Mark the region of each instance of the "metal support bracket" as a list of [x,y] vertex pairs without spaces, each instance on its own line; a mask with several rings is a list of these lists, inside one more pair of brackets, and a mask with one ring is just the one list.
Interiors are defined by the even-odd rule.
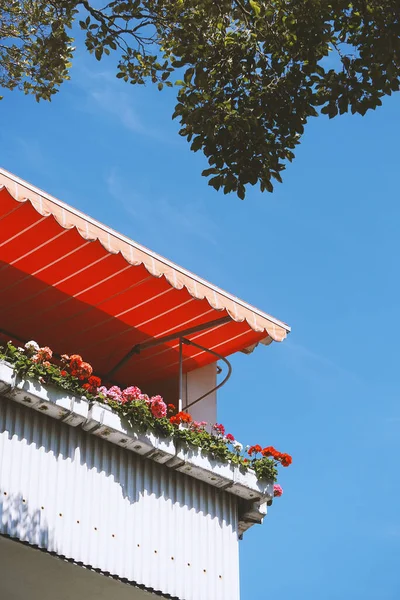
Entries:
[[226,316],[224,317],[183,330],[175,332],[166,336],[149,340],[135,345],[108,373],[103,376],[103,380],[110,380],[115,373],[135,354],[139,353],[143,350],[163,344],[173,340],[219,326],[231,321],[231,317]]

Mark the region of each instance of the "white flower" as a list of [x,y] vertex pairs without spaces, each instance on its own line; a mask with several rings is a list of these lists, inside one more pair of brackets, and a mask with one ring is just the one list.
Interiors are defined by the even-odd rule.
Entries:
[[246,452],[247,452],[250,448],[249,444],[248,446],[247,444],[245,448]]
[[18,352],[23,352],[21,353],[25,352],[25,349],[23,347],[19,347],[17,348]]
[[242,452],[243,448],[243,445],[237,441],[236,440],[233,444],[234,449],[239,453]]
[[36,341],[30,340],[32,341],[27,342],[24,347],[26,351],[30,354],[32,354],[38,352],[39,348],[39,346]]

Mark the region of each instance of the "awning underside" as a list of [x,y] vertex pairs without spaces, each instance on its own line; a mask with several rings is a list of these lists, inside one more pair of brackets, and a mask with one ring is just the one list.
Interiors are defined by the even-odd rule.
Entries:
[[[75,212],[68,207],[18,182],[0,170],[0,328],[20,340],[34,339],[43,345],[50,345],[57,354],[78,352],[93,365],[99,374],[106,374],[134,345],[229,316],[229,322],[191,335],[190,339],[225,356],[250,347],[259,342],[282,341],[289,330],[287,326],[237,300],[137,245]],[[142,384],[157,379],[165,379],[178,372],[178,339],[142,351],[121,368],[116,377],[121,384]],[[189,345],[184,347],[184,370],[188,371],[215,361],[214,357]]]

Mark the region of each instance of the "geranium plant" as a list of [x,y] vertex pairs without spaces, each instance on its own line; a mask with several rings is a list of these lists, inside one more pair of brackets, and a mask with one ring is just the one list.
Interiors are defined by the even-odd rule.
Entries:
[[[188,412],[178,412],[174,404],[166,404],[160,395],[149,397],[136,386],[132,386],[122,389],[116,385],[106,387],[98,376],[93,375],[93,367],[77,354],[61,356],[59,360],[54,359],[52,350],[48,347],[41,347],[34,341],[30,341],[18,348],[9,341],[5,347],[0,347],[0,360],[10,363],[20,378],[33,378],[44,384],[51,384],[63,389],[70,394],[84,397],[90,401],[96,401],[107,405],[122,417],[126,418],[131,426],[144,433],[151,432],[163,437],[171,437],[177,447],[197,448],[216,459],[237,465],[243,470],[253,469],[258,479],[276,481],[279,466],[288,467],[293,460],[289,454],[278,452],[273,446],[263,447],[259,445],[248,446],[244,449],[231,433],[226,433],[225,428],[222,424],[209,424],[204,421],[196,422]],[[274,486],[274,496],[281,496],[284,490],[278,485]]]

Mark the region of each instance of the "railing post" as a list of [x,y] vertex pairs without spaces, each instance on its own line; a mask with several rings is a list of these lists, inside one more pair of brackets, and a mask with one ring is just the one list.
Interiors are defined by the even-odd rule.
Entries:
[[182,339],[180,336],[179,341],[179,392],[178,411],[181,412],[183,408],[183,346]]

